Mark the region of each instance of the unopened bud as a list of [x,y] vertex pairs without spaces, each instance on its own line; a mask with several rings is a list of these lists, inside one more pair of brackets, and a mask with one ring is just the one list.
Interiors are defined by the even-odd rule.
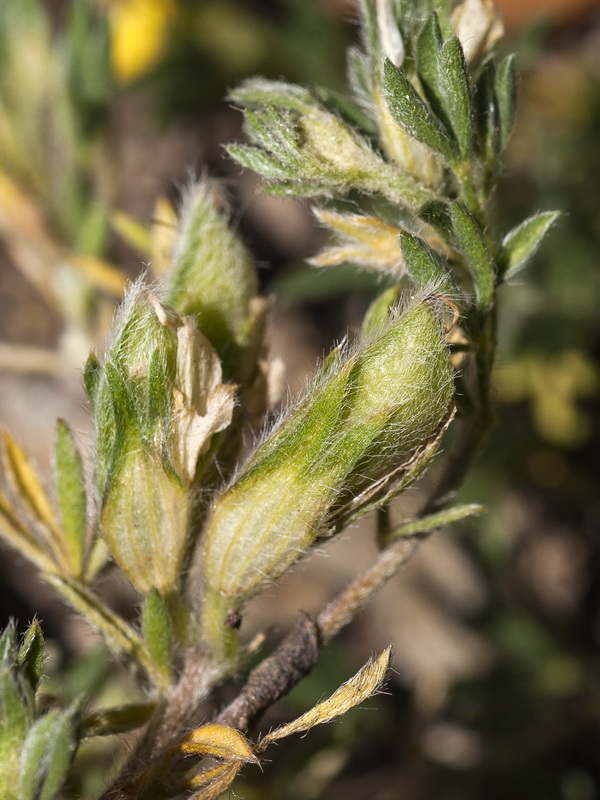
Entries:
[[277,578],[309,548],[317,537],[327,532],[339,507],[387,473],[398,472],[416,456],[418,449],[441,430],[453,401],[453,371],[437,312],[428,300],[421,298],[351,353],[326,362],[304,398],[255,451],[233,485],[217,499],[205,536],[204,568],[207,591],[204,614],[206,635],[217,648],[226,611],[237,608],[267,584]]
[[166,275],[166,300],[179,314],[194,315],[199,328],[211,343],[225,363],[228,374],[236,374],[238,352],[250,336],[252,317],[251,302],[258,292],[258,281],[252,257],[220,210],[223,200],[217,183],[203,180],[189,189],[182,212],[179,235],[172,267]]
[[121,311],[103,364],[94,358],[89,371],[88,382],[95,421],[97,462],[96,478],[99,491],[101,532],[114,558],[136,589],[144,593],[155,587],[163,594],[176,586],[187,545],[194,481],[199,457],[208,448],[212,435],[229,425],[233,410],[233,387],[221,383],[221,365],[213,348],[199,332],[193,317],[181,317],[138,283],[132,290]]

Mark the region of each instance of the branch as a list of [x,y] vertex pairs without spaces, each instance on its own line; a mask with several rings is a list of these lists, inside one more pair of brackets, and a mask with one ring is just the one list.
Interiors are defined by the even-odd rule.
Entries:
[[265,710],[286,694],[304,677],[313,669],[317,661],[321,644],[318,626],[312,618],[304,614],[291,631],[270,656],[261,662],[250,674],[246,683],[239,694],[217,717],[215,722],[231,726],[243,731]]

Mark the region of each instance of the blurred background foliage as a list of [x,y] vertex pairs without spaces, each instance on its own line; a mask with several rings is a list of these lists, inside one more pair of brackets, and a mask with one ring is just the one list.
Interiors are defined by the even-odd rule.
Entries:
[[[435,538],[336,644],[326,650],[317,670],[271,713],[265,726],[301,710],[334,688],[364,661],[365,654],[393,641],[397,659],[388,694],[308,737],[280,744],[273,763],[236,783],[236,794],[249,800],[477,798],[541,800],[590,800],[600,797],[600,422],[600,8],[598,2],[503,1],[508,33],[507,48],[517,50],[521,71],[521,112],[495,199],[498,225],[503,231],[536,210],[559,208],[566,212],[519,286],[505,289],[496,379],[499,424],[460,498],[488,503],[488,516]],[[256,194],[256,181],[223,157],[222,144],[239,136],[240,117],[224,100],[229,86],[254,73],[343,90],[344,48],[355,36],[353,7],[343,0],[21,0],[0,5],[0,419],[44,466],[47,462],[55,416],[65,416],[88,442],[90,425],[83,406],[79,371],[90,346],[99,346],[126,276],[133,277],[149,261],[158,269],[169,238],[172,207],[191,172],[220,175],[230,190],[235,223],[259,259],[265,290],[280,294],[273,324],[276,352],[284,358],[292,391],[300,387],[318,356],[358,321],[376,287],[369,276],[351,268],[320,273],[301,263],[326,241],[303,204]],[[47,668],[47,692],[71,697],[85,690],[103,701],[130,698],[136,689],[108,669],[95,641],[36,580],[26,565],[2,550],[1,620],[16,616],[21,628],[37,613],[56,651]],[[296,608],[317,609],[371,554],[368,532],[359,529],[288,579],[255,607],[253,625],[287,624]],[[111,739],[81,751],[70,797],[91,793],[119,750]],[[105,590],[124,615],[136,600],[108,576]]]

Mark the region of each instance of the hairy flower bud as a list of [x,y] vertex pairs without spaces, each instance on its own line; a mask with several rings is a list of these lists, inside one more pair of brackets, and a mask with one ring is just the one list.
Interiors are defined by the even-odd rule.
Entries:
[[228,375],[237,375],[241,349],[249,340],[254,319],[252,302],[258,292],[258,281],[252,257],[220,211],[223,201],[218,184],[204,180],[191,187],[187,194],[181,216],[180,230],[172,266],[165,276],[165,301],[180,314],[194,315],[199,328],[211,343],[223,361]]
[[223,635],[222,620],[229,610],[237,608],[269,582],[273,581],[303,554],[317,538],[335,527],[335,520],[356,495],[375,486],[389,472],[398,482],[421,448],[441,431],[451,406],[453,393],[453,372],[437,312],[430,300],[421,296],[401,314],[396,313],[389,324],[360,343],[353,351],[328,360],[303,399],[271,432],[250,458],[233,484],[217,499],[205,536],[204,570],[207,592],[205,615],[206,635],[216,647]]
[[175,587],[188,544],[189,525],[197,463],[200,456],[208,448],[212,435],[228,425],[232,416],[234,387],[222,384],[220,363],[211,345],[198,331],[193,317],[181,317],[163,304],[139,282],[134,286],[122,308],[103,364],[93,357],[88,364],[86,382],[94,413],[97,444],[96,478],[99,491],[101,532],[113,556],[137,590],[145,593],[154,587],[164,593]]

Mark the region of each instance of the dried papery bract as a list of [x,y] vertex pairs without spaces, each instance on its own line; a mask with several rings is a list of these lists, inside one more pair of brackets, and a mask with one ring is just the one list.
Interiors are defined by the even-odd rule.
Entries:
[[374,334],[365,337],[351,352],[324,366],[303,399],[269,434],[248,460],[232,485],[217,499],[203,541],[204,575],[207,588],[203,611],[205,634],[213,650],[224,652],[234,645],[232,631],[224,625],[228,612],[237,609],[265,585],[273,581],[307,551],[318,536],[328,533],[334,518],[363,491],[391,472],[398,483],[420,447],[438,433],[447,417],[453,398],[453,371],[434,300],[421,296]]

